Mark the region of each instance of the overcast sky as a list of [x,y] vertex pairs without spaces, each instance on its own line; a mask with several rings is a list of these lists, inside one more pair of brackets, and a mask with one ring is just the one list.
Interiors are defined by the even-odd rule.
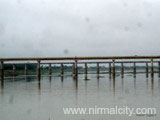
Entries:
[[97,56],[95,55],[103,56],[126,55],[160,55],[160,0],[0,0],[0,57],[28,57],[61,56]]

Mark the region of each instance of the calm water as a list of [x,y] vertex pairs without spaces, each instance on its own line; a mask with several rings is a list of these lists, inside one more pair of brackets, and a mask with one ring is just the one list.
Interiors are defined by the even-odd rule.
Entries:
[[[119,76],[116,77],[115,82],[106,75],[100,75],[99,79],[97,79],[97,75],[92,74],[88,75],[88,76],[89,80],[84,80],[84,75],[79,75],[78,80],[79,81],[73,80],[72,76],[57,77],[53,77],[43,76],[40,83],[37,81],[36,77],[32,76],[25,77],[9,78],[5,79],[4,86],[1,86],[0,91],[0,120],[62,120],[113,120],[117,119],[121,120],[125,120],[129,119],[134,120],[140,119],[138,120],[154,120],[152,119],[158,120],[160,115],[160,81],[155,73],[154,81],[149,78],[147,80],[144,75],[139,75],[135,78],[131,75],[125,75],[123,79]],[[62,107],[95,107],[93,106],[102,107],[111,107],[120,106],[118,107],[127,106],[136,108],[139,107],[157,107],[157,116],[138,116],[134,115],[130,117],[127,115],[64,115]]]

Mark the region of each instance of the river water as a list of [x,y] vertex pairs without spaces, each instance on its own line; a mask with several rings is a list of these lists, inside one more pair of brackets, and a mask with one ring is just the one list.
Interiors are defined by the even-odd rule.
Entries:
[[[158,120],[160,115],[160,81],[156,73],[154,79],[149,78],[147,79],[144,74],[138,74],[135,79],[132,74],[124,75],[124,78],[121,78],[118,74],[115,79],[110,79],[108,75],[102,73],[98,78],[96,74],[88,74],[88,80],[85,80],[85,75],[78,75],[78,80],[74,80],[72,76],[63,76],[65,77],[57,76],[42,76],[40,83],[35,76],[22,76],[14,78],[5,78],[4,85],[1,85],[0,90],[0,120],[117,120],[154,120]],[[99,114],[94,114],[79,115],[81,114],[73,115],[65,115],[62,108],[66,108],[70,107],[73,108],[77,107],[84,108],[99,108],[97,107],[106,108],[114,108],[117,107],[123,107],[127,106],[131,108],[156,108],[156,115],[139,115],[135,114],[131,116],[118,114],[119,115]]]

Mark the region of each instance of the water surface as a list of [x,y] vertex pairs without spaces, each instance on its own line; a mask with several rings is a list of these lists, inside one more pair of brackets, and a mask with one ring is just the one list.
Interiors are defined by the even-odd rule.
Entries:
[[[124,75],[124,79],[119,75],[116,76],[115,80],[109,78],[109,76],[104,74],[98,77],[94,74],[88,74],[88,80],[85,80],[85,75],[79,75],[78,80],[74,80],[72,76],[57,77],[55,76],[42,76],[40,83],[35,76],[24,76],[13,78],[6,78],[4,84],[0,89],[0,120],[62,120],[114,120],[116,119],[121,120],[125,120],[129,119],[134,120],[154,120],[152,119],[158,120],[160,113],[160,81],[156,74],[153,80],[149,78],[147,79],[144,74],[138,74],[135,79],[132,75]],[[136,108],[139,107],[157,107],[157,116],[140,116],[134,115],[130,117],[126,115],[64,115],[62,108],[67,107],[95,107],[93,106],[102,107],[111,107],[120,106],[118,107],[127,106]]]

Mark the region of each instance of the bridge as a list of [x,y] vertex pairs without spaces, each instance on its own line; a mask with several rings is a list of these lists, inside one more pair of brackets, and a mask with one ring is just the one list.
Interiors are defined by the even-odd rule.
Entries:
[[[61,75],[64,75],[64,66],[65,64],[73,66],[72,67],[72,76],[73,74],[74,78],[77,78],[79,73],[78,70],[78,66],[81,65],[79,64],[84,65],[84,73],[87,77],[88,71],[88,65],[93,64],[95,64],[97,69],[96,75],[97,73],[97,75],[101,74],[100,69],[100,65],[103,64],[107,64],[109,69],[105,73],[110,75],[109,76],[114,78],[116,74],[116,73],[120,73],[115,69],[115,65],[120,65],[121,67],[120,75],[123,77],[125,73],[129,73],[126,71],[124,71],[124,65],[127,64],[132,64],[133,66],[133,71],[130,73],[133,73],[135,78],[137,73],[136,69],[136,65],[139,64],[145,64],[145,71],[140,73],[145,73],[147,78],[150,73],[151,78],[155,77],[154,76],[154,73],[158,73],[159,78],[160,76],[160,56],[78,56],[80,57],[76,56],[74,57],[47,57],[27,58],[0,58],[0,79],[2,83],[4,80],[5,75],[4,74],[5,71],[4,66],[6,64],[10,64],[14,67],[12,68],[14,74],[16,71],[16,65],[19,64],[24,64],[24,75],[27,75],[27,64],[36,64],[37,72],[37,76],[38,80],[40,80],[41,74],[41,65],[48,65],[48,75],[52,75],[52,65],[55,64],[60,64],[61,68]],[[154,67],[155,65],[157,68],[157,70],[155,72]]]

